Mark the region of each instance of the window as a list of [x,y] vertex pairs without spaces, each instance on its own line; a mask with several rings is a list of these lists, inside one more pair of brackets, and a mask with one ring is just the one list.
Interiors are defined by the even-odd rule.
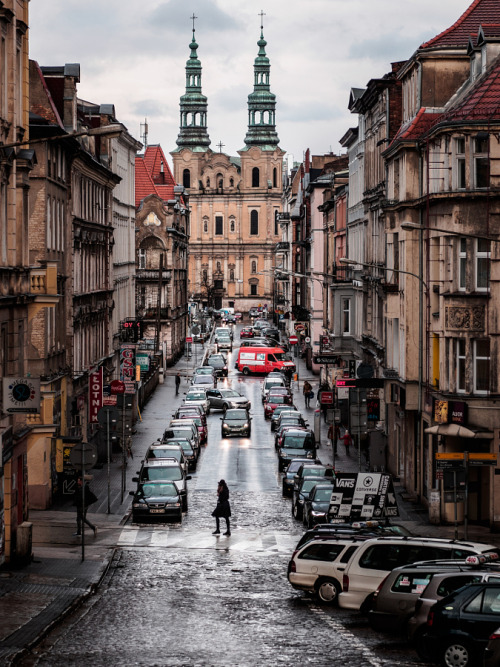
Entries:
[[274,219],[274,235],[278,236],[279,231],[278,214],[279,216],[278,210],[275,210]]
[[489,389],[490,361],[490,344],[488,339],[473,341],[474,367],[474,393],[487,393]]
[[230,181],[230,187],[234,187],[234,180],[231,176],[229,183]]
[[250,287],[250,295],[255,296],[258,294],[257,291],[257,285],[255,284],[251,284]]
[[252,260],[251,263],[251,273],[254,274],[257,272],[257,262],[254,260]]
[[222,190],[223,188],[223,177],[221,173],[218,173],[216,179],[218,189]]
[[299,555],[299,559],[315,560],[329,562],[334,561],[340,553],[344,550],[345,546],[341,544],[326,544],[318,543],[312,545],[306,549]]
[[458,272],[459,276],[459,284],[458,286],[460,291],[465,291],[466,287],[466,278],[467,256],[467,242],[465,238],[459,238],[459,245],[458,258],[459,270]]
[[258,211],[254,210],[252,210],[250,216],[250,235],[253,235],[258,236],[259,232],[258,215]]
[[234,282],[235,280],[235,274],[234,269],[230,269],[229,274],[229,280],[230,282]]
[[252,170],[252,187],[259,187],[260,177],[259,167],[254,167]]
[[351,328],[351,299],[342,299],[342,334],[350,334]]
[[210,179],[211,178],[207,177],[206,182],[206,187],[209,188],[210,186]]
[[456,341],[456,388],[457,392],[465,392],[466,388],[466,379],[465,375],[466,365],[466,343],[465,339],[460,339]]
[[215,219],[215,235],[223,235],[223,217],[221,216],[216,216]]
[[234,218],[231,218],[230,221],[230,230],[231,232],[235,232],[235,222]]
[[188,169],[184,169],[183,174],[183,186],[186,188],[190,188],[190,170]]
[[146,249],[142,248],[139,248],[138,263],[139,264],[138,268],[141,269],[146,269]]
[[208,231],[208,219],[204,219],[203,222],[203,229],[204,233],[207,233]]
[[202,274],[202,279],[204,284],[207,284],[208,280],[208,274],[207,269],[203,269]]
[[456,184],[456,189],[466,189],[466,171],[465,148],[465,137],[459,137],[455,139],[456,170],[455,176]]
[[476,137],[474,140],[474,182],[475,188],[487,188],[489,185],[489,164],[488,155],[489,149],[487,137],[481,138]]
[[489,269],[490,247],[490,242],[485,239],[476,239],[476,259],[475,263],[476,269],[476,290],[481,291],[487,291],[489,288]]
[[277,188],[277,169],[275,168],[273,168],[273,188]]

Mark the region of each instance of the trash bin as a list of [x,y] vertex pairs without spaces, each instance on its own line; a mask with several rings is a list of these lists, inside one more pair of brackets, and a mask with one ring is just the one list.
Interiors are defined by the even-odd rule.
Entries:
[[159,380],[158,378],[159,384],[163,384],[164,382],[164,369],[160,367],[159,370]]

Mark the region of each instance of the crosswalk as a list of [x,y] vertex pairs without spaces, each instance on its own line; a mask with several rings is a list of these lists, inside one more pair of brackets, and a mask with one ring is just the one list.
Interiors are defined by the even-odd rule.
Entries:
[[215,550],[222,549],[231,551],[265,555],[280,554],[290,556],[297,542],[297,537],[288,533],[275,531],[247,531],[233,530],[231,537],[215,536],[208,532],[192,531],[160,526],[151,527],[147,526],[124,526],[116,539],[116,546],[123,548],[149,548],[153,549],[166,548],[209,550]]

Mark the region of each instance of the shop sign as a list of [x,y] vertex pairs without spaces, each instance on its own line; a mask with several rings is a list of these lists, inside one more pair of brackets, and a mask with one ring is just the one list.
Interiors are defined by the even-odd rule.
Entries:
[[438,424],[454,423],[460,425],[466,425],[467,404],[462,401],[445,401],[434,399],[434,410],[433,419]]
[[19,377],[3,377],[3,410],[7,413],[22,413],[31,414],[40,412],[40,380],[38,379]]
[[135,364],[136,346],[131,344],[127,345],[122,345],[120,349],[120,379],[124,381],[134,381],[135,377]]
[[98,371],[94,372],[89,375],[89,423],[98,423],[97,415],[103,404],[103,369],[102,367],[98,369]]

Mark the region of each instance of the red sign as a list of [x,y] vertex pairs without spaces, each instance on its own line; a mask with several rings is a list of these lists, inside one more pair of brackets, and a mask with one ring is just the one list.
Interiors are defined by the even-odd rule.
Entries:
[[298,343],[298,337],[294,335],[290,335],[289,338],[289,343],[293,345]]
[[119,394],[121,394],[125,392],[125,383],[119,380],[113,380],[110,384],[110,391],[112,395]]
[[102,366],[98,371],[90,374],[89,377],[89,423],[98,423],[98,419],[97,415],[103,404],[103,370]]
[[191,337],[186,337],[186,343],[191,343],[193,342],[193,338]]
[[320,394],[320,403],[323,405],[333,405],[334,401],[334,396],[333,392],[329,391],[322,391]]
[[136,346],[132,344],[128,345],[126,344],[121,346],[120,351],[120,379],[124,381],[134,381],[135,377],[135,358]]

